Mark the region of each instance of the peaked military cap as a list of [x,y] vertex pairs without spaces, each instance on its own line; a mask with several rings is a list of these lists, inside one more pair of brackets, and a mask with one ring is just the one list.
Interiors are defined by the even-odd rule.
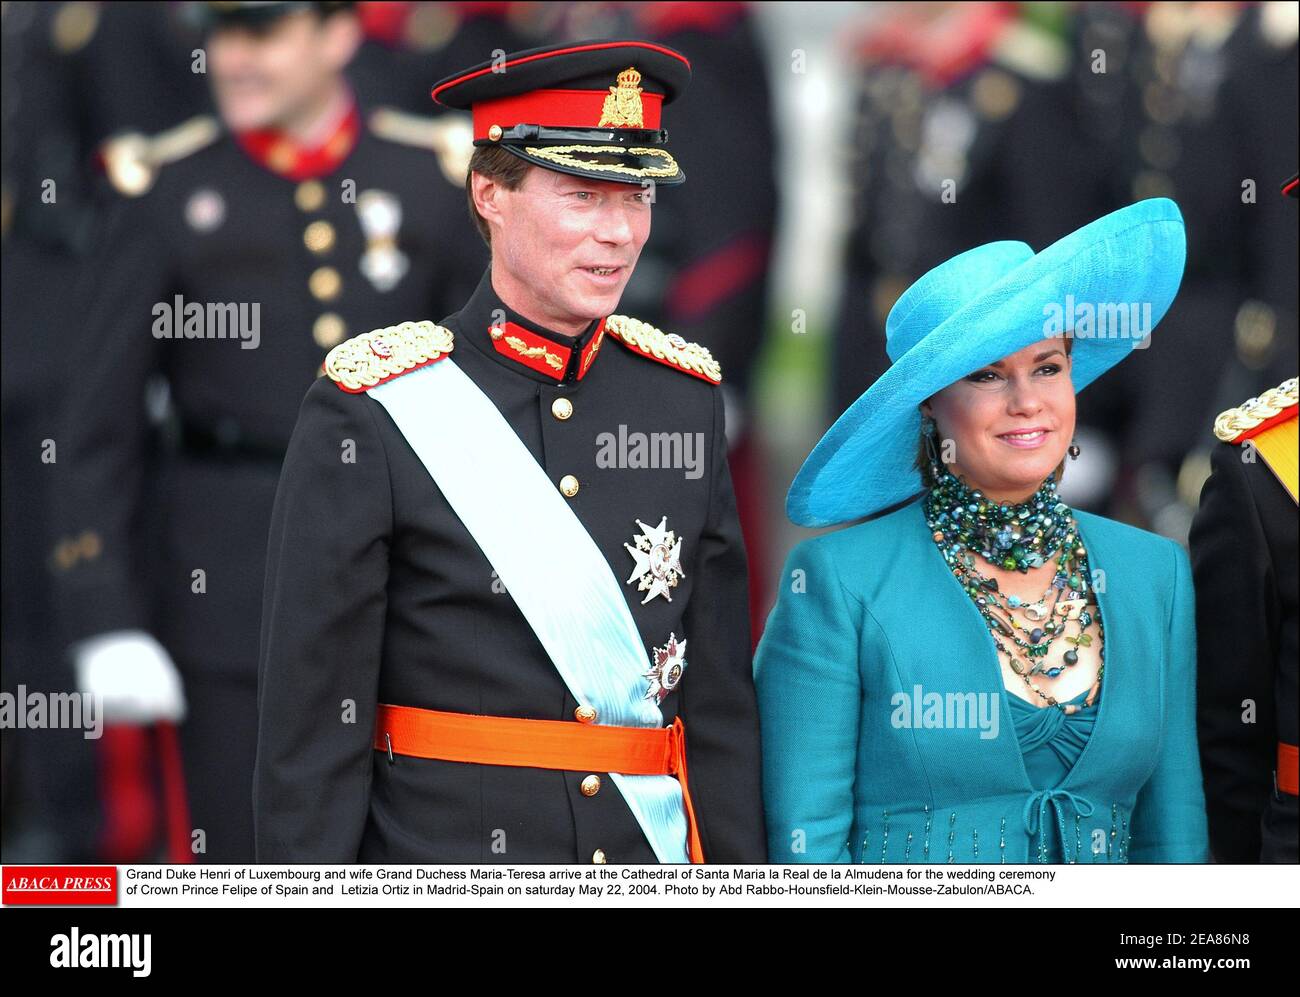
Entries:
[[633,184],[679,185],[686,175],[665,146],[668,134],[663,124],[663,108],[683,92],[692,76],[688,59],[669,47],[643,41],[591,41],[527,50],[488,61],[439,81],[432,89],[433,100],[447,107],[472,111],[474,146],[499,145],[517,156],[540,167],[577,176]]
[[204,33],[216,29],[240,26],[254,30],[269,29],[276,20],[294,12],[304,10],[314,10],[323,16],[342,10],[355,8],[355,2],[330,2],[326,0],[250,0],[209,0],[209,2],[193,4],[188,10],[188,15]]

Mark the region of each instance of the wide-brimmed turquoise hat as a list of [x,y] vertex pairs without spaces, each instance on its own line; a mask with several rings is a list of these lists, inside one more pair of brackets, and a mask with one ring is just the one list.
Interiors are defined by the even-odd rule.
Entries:
[[917,494],[923,487],[914,463],[921,427],[920,404],[935,393],[974,371],[1062,330],[1072,334],[1072,380],[1077,392],[1131,353],[1166,313],[1181,282],[1186,252],[1183,218],[1175,202],[1159,197],[1135,203],[1088,224],[1036,254],[1026,243],[1011,241],[989,243],[960,254],[924,274],[895,303],[886,322],[886,350],[893,365],[844,412],[813,449],[793,481],[787,497],[787,516],[799,526],[829,526],[872,515]]

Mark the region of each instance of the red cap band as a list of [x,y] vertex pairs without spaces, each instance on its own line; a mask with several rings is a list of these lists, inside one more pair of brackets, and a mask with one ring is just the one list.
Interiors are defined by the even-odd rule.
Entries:
[[[506,130],[518,124],[534,124],[546,127],[565,128],[598,128],[609,90],[543,89],[519,95],[481,102],[472,107],[474,140],[489,138],[488,129],[495,124]],[[643,116],[643,128],[655,130],[660,128],[663,94],[641,92],[640,96]]]

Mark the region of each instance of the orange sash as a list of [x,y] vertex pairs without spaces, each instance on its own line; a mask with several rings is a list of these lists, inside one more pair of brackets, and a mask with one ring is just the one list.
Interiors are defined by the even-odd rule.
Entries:
[[640,728],[466,714],[379,704],[373,746],[375,750],[434,760],[575,771],[610,772],[626,775],[674,775],[681,785],[688,829],[688,851],[692,864],[705,862],[687,777],[684,726],[679,716],[669,728]]

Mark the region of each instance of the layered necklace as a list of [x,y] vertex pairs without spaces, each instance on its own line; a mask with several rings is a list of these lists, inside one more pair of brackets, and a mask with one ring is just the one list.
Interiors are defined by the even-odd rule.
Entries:
[[[1087,556],[1071,509],[1058,498],[1054,472],[1023,504],[996,503],[968,486],[940,464],[930,464],[935,483],[923,502],[926,520],[939,551],[989,627],[995,644],[1036,698],[1069,714],[1096,703],[1104,671],[1104,636]],[[1082,704],[1062,704],[1032,681],[1037,674],[1052,680],[1079,661],[1078,647],[1091,647],[1093,637],[1085,631],[1096,620],[1101,658],[1097,677]],[[976,566],[977,555],[996,567],[1025,573],[1056,558],[1056,572],[1041,598],[1027,603],[1017,596],[1001,594],[996,578],[984,576]],[[1063,654],[1062,663],[1048,666],[1046,659],[1057,639],[1073,646]]]

